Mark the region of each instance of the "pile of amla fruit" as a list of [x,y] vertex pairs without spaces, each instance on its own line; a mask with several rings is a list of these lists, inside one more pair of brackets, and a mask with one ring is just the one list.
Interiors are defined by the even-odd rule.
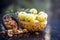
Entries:
[[21,21],[32,22],[32,23],[41,22],[46,22],[47,24],[47,20],[48,16],[47,13],[46,13],[43,11],[38,12],[35,8],[31,8],[33,9],[30,9],[28,13],[26,11],[22,11],[19,13],[18,14],[18,19]]

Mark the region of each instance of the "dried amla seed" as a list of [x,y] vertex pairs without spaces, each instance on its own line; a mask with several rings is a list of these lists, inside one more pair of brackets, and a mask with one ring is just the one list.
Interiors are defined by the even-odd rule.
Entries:
[[11,37],[14,35],[13,30],[8,30],[8,36]]
[[25,33],[21,30],[17,30],[18,34]]
[[23,32],[28,32],[28,30],[27,29],[23,29]]

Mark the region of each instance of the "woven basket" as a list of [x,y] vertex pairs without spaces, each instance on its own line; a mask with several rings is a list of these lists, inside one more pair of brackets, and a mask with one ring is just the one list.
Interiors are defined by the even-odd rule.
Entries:
[[42,22],[38,23],[34,23],[22,21],[20,21],[20,23],[22,27],[23,28],[27,29],[29,31],[39,31],[44,29],[46,25],[46,23]]

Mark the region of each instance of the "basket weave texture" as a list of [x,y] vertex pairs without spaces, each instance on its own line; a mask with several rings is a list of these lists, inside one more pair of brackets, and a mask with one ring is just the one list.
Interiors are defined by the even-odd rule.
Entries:
[[29,31],[39,31],[44,29],[46,25],[44,22],[36,23],[27,22],[23,21],[20,21],[20,23],[22,27],[23,28],[27,29]]

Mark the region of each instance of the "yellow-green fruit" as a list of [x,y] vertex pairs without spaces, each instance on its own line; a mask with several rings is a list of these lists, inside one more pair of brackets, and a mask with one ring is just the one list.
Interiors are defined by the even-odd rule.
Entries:
[[27,14],[25,18],[25,21],[30,22],[34,22],[34,21],[36,18],[34,14]]
[[44,12],[42,11],[37,14],[42,15],[43,15],[47,21],[48,15]]
[[41,21],[39,22],[44,22],[46,20],[44,16],[45,15],[38,15],[37,18],[37,20]]
[[41,11],[37,14],[41,14],[39,15],[46,13],[42,11]]
[[35,19],[31,19],[30,21],[31,23],[35,23]]
[[26,23],[27,22],[31,22],[30,21],[32,18],[31,17],[27,15],[25,18]]
[[30,9],[30,12],[33,14],[37,14],[37,10],[33,8],[34,9]]
[[22,21],[25,20],[26,13],[24,12],[20,12],[18,15],[18,19]]

